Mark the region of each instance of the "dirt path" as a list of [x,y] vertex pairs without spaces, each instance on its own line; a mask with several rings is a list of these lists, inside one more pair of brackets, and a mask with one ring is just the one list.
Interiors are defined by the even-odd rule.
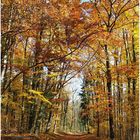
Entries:
[[63,136],[62,135],[61,140],[100,140],[91,135],[85,135],[83,136]]
[[53,134],[49,134],[42,136],[39,137],[41,138],[34,136],[2,136],[2,140],[107,140],[102,138],[97,138],[93,135],[87,134],[89,135],[84,134],[86,135],[77,135],[63,134],[57,134],[51,133]]
[[48,135],[48,136],[47,140],[104,140],[106,139],[97,138],[93,135],[87,134],[89,135],[74,135],[64,134],[66,135],[58,134],[52,134]]

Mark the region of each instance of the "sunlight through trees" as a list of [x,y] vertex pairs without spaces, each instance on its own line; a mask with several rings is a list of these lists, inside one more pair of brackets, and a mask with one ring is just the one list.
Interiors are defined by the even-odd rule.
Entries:
[[138,77],[139,67],[138,22],[138,0],[91,0],[87,1],[73,0],[2,0],[1,9],[1,62],[1,117],[2,135],[8,135],[8,133],[25,134],[35,134],[39,136],[46,134],[66,133],[71,134],[88,134],[87,137],[91,134],[96,138],[116,140],[138,140],[139,136],[138,114],[139,98],[139,82]]

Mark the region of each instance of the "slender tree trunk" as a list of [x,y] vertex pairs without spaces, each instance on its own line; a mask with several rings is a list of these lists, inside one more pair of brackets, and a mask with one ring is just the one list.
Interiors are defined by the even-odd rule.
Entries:
[[114,128],[113,119],[112,106],[112,102],[111,104],[112,99],[112,95],[110,94],[112,94],[111,85],[111,77],[110,68],[109,57],[107,45],[105,45],[106,60],[106,69],[107,83],[108,97],[108,99],[109,103],[108,101],[109,113],[109,123],[110,135],[110,139],[113,140],[114,138]]
[[[135,108],[135,103],[136,89],[136,82],[137,82],[135,78],[133,79],[132,80],[132,96],[133,94],[131,101],[132,101],[132,105],[131,108],[132,112],[131,125],[132,137],[134,140],[135,129],[136,131],[135,126],[135,120],[136,122],[135,115],[136,117]],[[134,34],[133,32],[132,39],[132,50],[133,64],[135,68],[136,62],[136,58],[135,47],[135,43]],[[135,26],[133,22],[133,30]]]
[[[120,80],[120,76],[118,72],[119,71],[116,71],[117,77],[117,107],[118,105],[117,110],[117,120],[118,120],[119,118],[119,121],[117,121],[117,126],[118,126],[119,131],[119,135],[117,136],[119,136],[119,140],[122,140],[122,124],[120,121],[121,114],[122,116],[121,111],[121,99],[122,101],[121,96],[120,86],[120,82],[119,78]],[[116,58],[115,60],[116,68],[118,65],[118,58]],[[117,54],[118,56],[118,51]]]
[[[99,104],[99,98],[96,98],[97,110],[96,114],[97,124],[97,134],[96,134],[98,138],[100,135],[100,118],[98,108],[99,110],[98,102]],[[99,82],[97,80],[96,83],[97,88],[98,88]],[[99,96],[96,94],[95,94],[95,95]],[[99,77],[98,76],[98,78],[99,78]]]
[[[126,31],[124,29],[123,32],[123,37],[125,49],[126,60],[126,64],[128,68],[130,62],[130,58],[128,46],[128,40],[127,36],[128,36]],[[131,96],[130,98],[131,88],[131,79],[127,73],[127,87],[128,101],[128,106],[130,110],[129,110],[131,113],[131,98],[130,100]],[[126,139],[129,140],[130,139],[131,140],[132,139],[130,121],[128,117],[126,119],[127,124],[128,122],[128,127],[126,129]]]
[[49,130],[49,124],[51,121],[52,116],[53,114],[51,110],[49,113],[49,115],[46,127],[46,131],[44,132],[48,132]]
[[[21,125],[20,123],[21,132],[22,132],[26,131],[24,127],[24,125],[26,121],[24,118],[25,110],[24,97],[22,97],[21,102],[22,107],[21,114]],[[24,61],[23,65],[26,65],[26,63],[27,51],[26,53],[27,49],[28,39],[27,37],[24,49]],[[23,93],[26,92],[25,89],[26,81],[25,72],[23,72],[23,84],[22,87],[23,85],[22,90]]]
[[100,121],[99,114],[99,110],[97,113],[97,137],[101,136],[100,135]]

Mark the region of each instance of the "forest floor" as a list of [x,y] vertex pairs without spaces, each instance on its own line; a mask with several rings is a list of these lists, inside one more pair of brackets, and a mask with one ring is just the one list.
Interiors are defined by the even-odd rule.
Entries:
[[41,137],[31,136],[26,136],[28,135],[24,136],[20,135],[21,136],[12,136],[14,135],[10,136],[11,135],[7,136],[2,136],[2,139],[0,140],[107,140],[103,138],[98,138],[91,134],[75,135],[69,134],[65,134],[61,133],[63,134],[57,134],[51,133],[49,134],[39,136]]
[[63,134],[59,135],[61,134],[55,134],[47,136],[49,137],[48,140],[104,140],[106,139],[97,138],[93,135],[91,134],[77,135]]

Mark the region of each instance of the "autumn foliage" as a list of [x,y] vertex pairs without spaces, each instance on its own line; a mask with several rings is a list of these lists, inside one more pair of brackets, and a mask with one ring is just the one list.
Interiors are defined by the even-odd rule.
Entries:
[[[63,131],[67,132],[92,133],[98,137],[106,137],[111,139],[128,140],[138,140],[138,84],[138,64],[139,66],[138,58],[139,54],[138,47],[138,0],[93,0],[85,2],[78,0],[3,0],[1,6],[2,11],[1,16],[2,17],[1,24],[1,74],[2,120],[2,130],[9,130],[13,129],[20,133],[32,133],[39,134],[43,133]],[[73,92],[67,90],[67,86],[75,77],[82,80],[81,91],[77,91],[78,100],[72,98]]]

